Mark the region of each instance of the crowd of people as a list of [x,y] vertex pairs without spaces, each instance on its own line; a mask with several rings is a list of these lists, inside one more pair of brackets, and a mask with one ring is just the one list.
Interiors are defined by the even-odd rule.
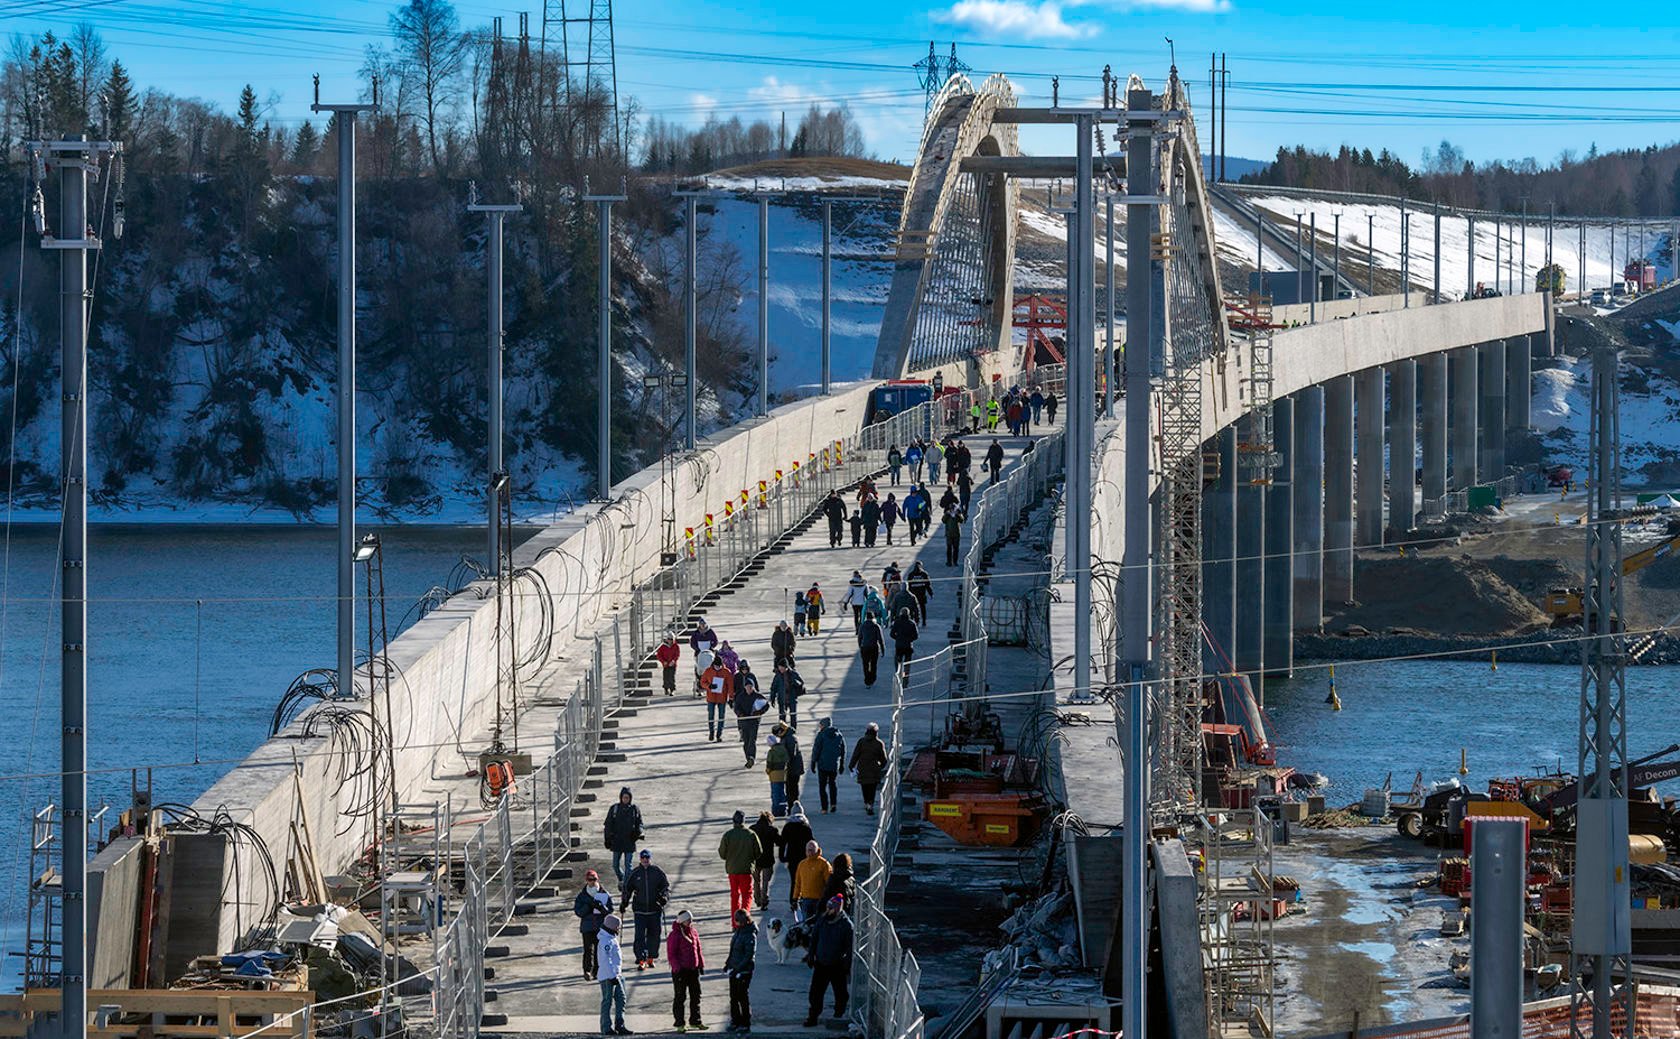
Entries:
[[[684,639],[669,633],[655,652],[665,695],[677,696],[684,640],[692,660],[694,696],[705,700],[707,742],[721,743],[732,717],[747,770],[763,765],[769,803],[749,825],[747,812],[736,810],[717,847],[729,888],[732,933],[723,968],[729,987],[730,1031],[751,1031],[750,989],[761,933],[753,914],[771,910],[778,865],[787,875],[786,920],[772,919],[766,933],[780,960],[796,930],[811,974],[806,1027],[815,1027],[830,993],[835,1019],[845,1018],[853,944],[851,918],[856,891],[852,860],[847,852],[828,857],[802,804],[802,784],[815,776],[820,815],[840,812],[839,774],[852,773],[866,814],[871,815],[890,760],[876,722],[851,743],[832,717],[820,717],[807,754],[801,743],[799,707],[807,687],[798,665],[801,641],[820,636],[828,599],[816,580],[793,596],[790,619],[779,620],[769,637],[773,674],[766,689],[748,660],[701,617]],[[662,954],[671,977],[673,1027],[679,1031],[705,1028],[700,1003],[705,954],[690,909],[680,909],[667,933],[664,916],[673,894],[670,879],[653,859],[640,806],[627,785],[605,815],[603,839],[617,884],[616,896],[591,869],[573,904],[582,936],[584,977],[599,982],[601,1034],[627,1036],[621,931],[629,916],[636,971],[656,969]],[[973,455],[962,439],[948,437],[889,449],[886,475],[895,488],[907,469],[910,486],[901,499],[893,490],[883,497],[871,479],[861,482],[852,507],[835,491],[821,503],[831,547],[841,547],[849,524],[852,546],[895,545],[895,528],[903,520],[910,546],[930,534],[935,503],[927,484],[946,486],[938,502],[949,567],[957,565],[960,538],[973,491]],[[839,597],[841,616],[850,615],[866,686],[875,686],[889,640],[896,670],[908,665],[929,612],[933,578],[918,559],[905,571],[895,559],[874,583],[854,569]],[[1014,433],[1055,414],[1056,397],[1014,392],[987,404],[988,428],[1002,415]],[[995,437],[982,456],[994,482],[999,477],[1005,452]],[[759,730],[774,710],[767,735]]]

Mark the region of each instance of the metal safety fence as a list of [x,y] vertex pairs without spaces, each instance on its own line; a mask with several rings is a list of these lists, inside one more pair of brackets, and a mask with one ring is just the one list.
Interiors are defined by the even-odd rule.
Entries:
[[1058,432],[1039,439],[1002,480],[982,488],[967,522],[970,540],[962,565],[959,608],[960,641],[896,669],[887,771],[880,790],[876,832],[871,841],[868,870],[859,884],[854,917],[854,957],[851,980],[853,1025],[870,1039],[922,1039],[926,1022],[917,999],[921,969],[914,955],[905,947],[885,909],[902,827],[901,785],[907,741],[905,703],[929,703],[928,735],[937,736],[939,706],[966,696],[983,695],[986,688],[987,634],[984,621],[982,569],[987,549],[1007,538],[1016,523],[1047,495],[1059,479],[1065,465],[1062,434]]
[[[664,634],[682,629],[702,595],[739,577],[753,561],[808,518],[828,495],[883,469],[895,418],[900,425],[937,418],[928,404],[860,431],[855,437],[838,440],[726,501],[697,531],[688,532],[679,559],[636,587],[594,639],[588,667],[556,719],[551,753],[517,784],[513,795],[502,797],[462,846],[463,869],[453,893],[459,908],[436,938],[431,1027],[419,1029],[444,1039],[477,1039],[484,1007],[483,956],[490,939],[513,921],[519,900],[544,881],[571,851],[571,811],[598,752],[605,718],[624,703],[630,673],[649,658]],[[896,769],[892,792],[882,796],[896,799]]]

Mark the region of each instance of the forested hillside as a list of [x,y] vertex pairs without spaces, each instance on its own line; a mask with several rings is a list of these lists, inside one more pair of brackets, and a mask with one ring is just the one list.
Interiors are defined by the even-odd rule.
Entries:
[[1240,178],[1244,183],[1404,196],[1456,206],[1517,212],[1525,203],[1531,213],[1544,213],[1554,202],[1558,213],[1595,216],[1653,217],[1674,215],[1680,208],[1680,144],[1602,153],[1593,145],[1582,155],[1568,149],[1544,167],[1534,158],[1476,164],[1467,160],[1462,150],[1444,140],[1438,148],[1428,150],[1416,167],[1384,149],[1375,154],[1344,145],[1334,154],[1296,147],[1280,149],[1270,166]]
[[[0,111],[8,138],[0,194],[17,218],[0,222],[0,247],[17,261],[4,265],[0,350],[12,377],[0,379],[1,438],[16,430],[11,481],[23,505],[54,506],[58,465],[57,259],[18,237],[36,190],[24,142],[76,131],[125,143],[122,169],[108,163],[93,187],[95,226],[108,240],[97,269],[90,348],[91,492],[106,514],[164,506],[198,516],[262,511],[308,517],[336,496],[336,122],[274,125],[255,85],[246,86],[236,113],[138,86],[90,28],[63,39],[16,40],[0,74]],[[464,211],[470,196],[525,204],[506,226],[506,447],[521,513],[546,514],[593,487],[596,434],[596,209],[580,200],[583,186],[628,186],[631,200],[614,208],[614,473],[627,476],[678,436],[677,418],[643,390],[642,375],[663,362],[681,365],[680,207],[671,204],[671,181],[635,176],[644,153],[634,99],[608,110],[598,92],[567,84],[530,44],[463,28],[447,0],[413,0],[392,9],[393,50],[370,49],[363,71],[364,100],[379,86],[379,109],[359,122],[358,428],[360,491],[369,508],[401,519],[476,515],[484,484],[486,322],[483,217]],[[702,430],[735,421],[753,384],[738,303],[748,281],[735,245],[702,227],[699,369]],[[44,215],[56,215],[56,185],[48,178]],[[121,199],[126,234],[116,241],[112,215]]]

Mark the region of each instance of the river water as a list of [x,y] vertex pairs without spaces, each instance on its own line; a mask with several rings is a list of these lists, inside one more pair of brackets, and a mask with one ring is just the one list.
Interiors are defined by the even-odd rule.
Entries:
[[[336,533],[332,529],[284,526],[95,526],[89,536],[89,721],[90,805],[112,804],[111,818],[129,802],[130,768],[152,766],[153,793],[158,802],[189,802],[266,737],[274,706],[294,677],[310,666],[334,667]],[[58,761],[59,630],[54,581],[57,564],[57,525],[14,526],[0,633],[0,747],[11,748],[0,770],[0,939],[5,951],[5,982],[15,983],[19,963],[9,953],[22,948],[28,813],[58,798],[57,777],[16,778],[56,770]],[[483,529],[406,526],[381,529],[387,610],[393,634],[405,612],[433,585],[442,585],[463,554],[483,558]]]
[[[1381,786],[1391,771],[1396,792],[1408,791],[1419,769],[1426,784],[1458,773],[1461,749],[1470,770],[1464,782],[1483,790],[1487,780],[1558,768],[1575,773],[1580,676],[1578,667],[1502,663],[1495,669],[1486,661],[1435,661],[1347,662],[1336,665],[1334,679],[1343,710],[1335,711],[1325,704],[1331,674],[1321,662],[1308,662],[1288,681],[1267,681],[1265,701],[1281,763],[1328,776],[1330,805],[1358,802],[1366,789]],[[1627,670],[1628,753],[1635,758],[1680,742],[1680,667],[1637,667]]]

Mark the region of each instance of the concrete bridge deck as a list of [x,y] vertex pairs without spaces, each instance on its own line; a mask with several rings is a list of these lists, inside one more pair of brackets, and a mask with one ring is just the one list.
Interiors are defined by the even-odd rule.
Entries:
[[[720,745],[705,741],[705,705],[683,686],[693,669],[685,644],[677,696],[667,697],[657,687],[645,705],[621,711],[612,747],[602,753],[597,798],[576,821],[582,859],[572,864],[572,877],[556,880],[556,895],[531,902],[531,912],[519,919],[529,932],[500,938],[509,955],[491,961],[497,997],[486,1012],[508,1016],[496,1032],[597,1034],[599,988],[581,976],[581,944],[571,906],[585,869],[594,867],[613,888],[610,858],[601,845],[601,821],[621,786],[631,786],[645,819],[648,848],[672,882],[667,921],[685,907],[695,915],[708,967],[702,980],[704,1019],[714,1032],[728,1027],[727,984],[721,973],[730,937],[727,879],[716,848],[736,809],[752,820],[770,805],[761,745],[756,766],[747,769],[732,715]],[[839,602],[854,568],[877,588],[884,566],[896,560],[906,572],[917,559],[932,573],[935,591],[917,648],[919,657],[945,647],[956,616],[959,567],[947,567],[942,533],[909,547],[902,522],[890,547],[882,537],[873,548],[828,547],[826,523],[819,520],[766,560],[762,570],[704,612],[712,627],[754,665],[768,692],[770,668],[769,636],[778,620],[791,617],[792,595],[816,580],[828,599],[820,636],[800,639],[796,657],[808,689],[800,704],[798,734],[808,760],[818,718],[831,717],[847,739],[847,751],[871,720],[879,723],[885,739],[891,727],[890,655],[875,686],[865,688],[849,613]],[[802,1031],[810,973],[794,950],[781,965],[761,936],[752,991],[755,1030],[774,1033]],[[801,802],[827,858],[847,851],[862,874],[877,818],[865,814],[858,786],[849,775],[841,774],[839,812],[823,816],[813,775],[801,782]],[[637,1032],[670,1031],[672,987],[663,959],[652,971],[635,971],[628,920],[623,936],[628,972],[627,1026]],[[788,875],[778,865],[768,911],[753,914],[761,930],[771,917],[791,922]],[[1004,438],[1007,473],[1030,438]],[[968,437],[977,468],[990,436]],[[767,716],[759,739],[768,734],[772,716]]]

